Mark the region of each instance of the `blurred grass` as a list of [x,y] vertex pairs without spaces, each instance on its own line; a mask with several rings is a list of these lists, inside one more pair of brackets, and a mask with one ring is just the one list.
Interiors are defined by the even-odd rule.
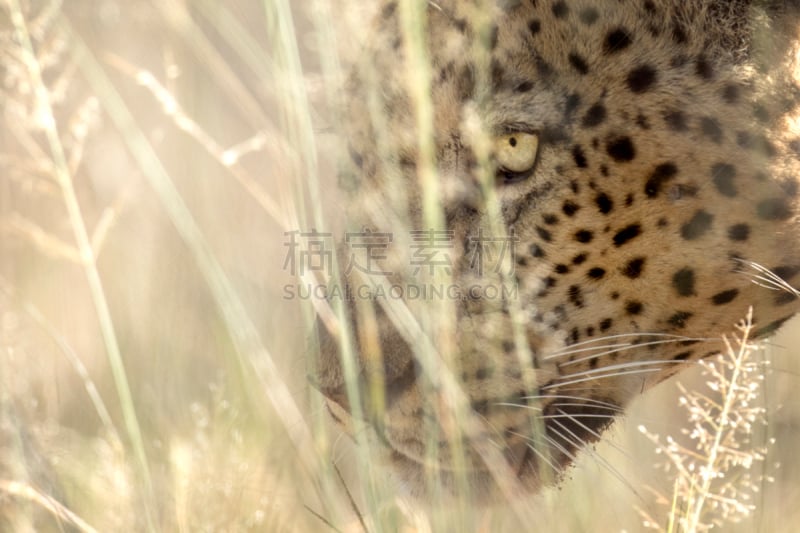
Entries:
[[[421,510],[395,499],[386,475],[330,425],[318,394],[305,384],[313,351],[311,306],[283,299],[282,286],[295,281],[284,269],[286,230],[340,230],[340,198],[336,186],[335,89],[344,69],[340,57],[357,48],[371,6],[345,0],[162,3],[5,1],[0,8],[0,102],[4,126],[0,131],[0,389],[0,530],[7,531],[325,531],[384,531],[458,530],[637,531],[642,528],[637,506],[659,513],[649,487],[668,494],[670,482],[656,469],[652,446],[634,430],[642,422],[660,433],[678,433],[682,414],[665,415],[664,405],[676,405],[675,385],[667,383],[641,400],[596,449],[587,453],[562,487],[531,498],[517,514],[503,508],[483,511],[461,501],[455,509]],[[775,445],[765,467],[777,480],[764,486],[757,514],[738,531],[790,531],[800,520],[800,467],[793,456],[800,426],[800,401],[795,392],[800,366],[790,350],[776,349],[764,395]],[[30,45],[13,28],[11,13],[20,12]],[[774,344],[798,345],[789,331]],[[352,511],[350,492],[361,515]]]

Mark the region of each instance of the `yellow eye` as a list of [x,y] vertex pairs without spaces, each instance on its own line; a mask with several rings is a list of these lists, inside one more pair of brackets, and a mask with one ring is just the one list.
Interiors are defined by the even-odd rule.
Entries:
[[515,174],[528,173],[532,171],[537,159],[539,140],[537,135],[530,133],[517,132],[500,136],[495,139],[494,146],[495,157],[500,170],[506,173]]

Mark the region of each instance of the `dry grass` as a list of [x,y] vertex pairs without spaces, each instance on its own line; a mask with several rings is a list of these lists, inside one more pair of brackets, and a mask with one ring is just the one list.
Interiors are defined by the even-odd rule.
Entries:
[[[678,434],[682,418],[673,384],[666,385],[636,406],[610,437],[585,455],[565,485],[509,509],[475,509],[466,502],[427,513],[397,499],[384,471],[330,425],[319,395],[306,385],[314,348],[310,327],[316,310],[335,322],[335,310],[283,299],[283,285],[296,281],[284,268],[286,230],[339,230],[335,171],[339,149],[333,130],[337,83],[344,69],[337,51],[354,49],[369,7],[341,0],[250,2],[74,2],[3,0],[0,4],[0,108],[4,114],[0,138],[0,412],[0,530],[17,531],[361,531],[525,530],[570,531],[641,530],[640,507],[662,525],[669,517],[644,486],[668,495],[671,482],[654,468],[653,446],[633,430],[642,423],[661,434]],[[724,530],[789,532],[799,520],[800,470],[792,455],[800,424],[800,407],[794,391],[800,364],[776,349],[775,361],[764,374],[766,430],[753,438],[753,451],[774,439],[762,468],[775,482],[761,484],[755,511],[739,525]]]

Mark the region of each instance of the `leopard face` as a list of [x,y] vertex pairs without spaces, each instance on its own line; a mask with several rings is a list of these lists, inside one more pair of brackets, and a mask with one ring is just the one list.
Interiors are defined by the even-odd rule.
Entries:
[[[592,0],[543,0],[467,2],[443,0],[429,3],[418,23],[403,5],[386,1],[375,23],[374,35],[349,83],[345,127],[351,163],[341,180],[349,195],[349,227],[392,231],[395,237],[429,230],[435,220],[451,242],[448,280],[469,295],[438,307],[407,300],[366,306],[350,302],[339,328],[320,327],[322,353],[316,380],[335,418],[347,424],[355,414],[369,425],[403,485],[423,496],[432,477],[448,488],[465,478],[479,500],[490,497],[502,485],[499,476],[531,492],[555,480],[583,446],[594,441],[634,397],[695,361],[721,351],[720,337],[752,309],[757,336],[766,336],[798,310],[798,299],[790,289],[800,274],[797,216],[800,135],[792,10],[779,2],[765,7],[748,1]],[[499,233],[514,242],[514,256],[499,270],[476,272],[472,250],[475,235]],[[403,283],[420,275],[410,246],[401,246],[376,260],[389,283]],[[355,387],[348,389],[340,339],[346,330],[353,340]],[[510,300],[486,298],[484,292],[465,289],[510,283],[516,291]],[[468,439],[455,430],[460,419],[448,410],[460,401],[467,406]],[[455,378],[459,399],[447,403],[445,376]],[[369,276],[353,271],[346,276],[346,283],[358,286]],[[768,270],[773,285],[753,283],[761,267]],[[448,326],[441,337],[427,323],[443,317]]]

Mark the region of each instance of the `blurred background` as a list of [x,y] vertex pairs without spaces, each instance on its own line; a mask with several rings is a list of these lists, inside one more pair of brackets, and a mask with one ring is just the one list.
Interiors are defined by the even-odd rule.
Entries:
[[[0,531],[381,531],[443,530],[448,511],[426,513],[390,497],[367,504],[361,487],[364,470],[350,441],[329,424],[317,393],[308,386],[312,310],[307,302],[286,298],[283,286],[297,282],[285,266],[289,231],[314,229],[322,219],[335,232],[341,200],[336,185],[336,120],[331,112],[348,58],[357,49],[375,3],[342,0],[190,1],[0,1],[0,408]],[[563,487],[530,499],[541,531],[643,531],[642,509],[666,527],[672,483],[654,444],[636,429],[679,436],[686,420],[674,379],[647,394],[569,474]],[[768,447],[767,459],[756,466],[764,477],[753,515],[739,526],[725,525],[724,531],[796,531],[800,524],[800,463],[795,452],[800,432],[798,322],[793,322],[756,357],[767,359],[761,399],[768,425],[753,431],[755,447]],[[502,508],[480,512],[474,530],[520,530],[519,516]],[[679,378],[687,388],[701,386],[705,379],[690,371]]]

